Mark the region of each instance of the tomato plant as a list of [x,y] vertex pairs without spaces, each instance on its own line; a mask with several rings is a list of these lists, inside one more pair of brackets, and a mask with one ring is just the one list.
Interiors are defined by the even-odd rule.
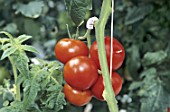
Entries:
[[[103,96],[102,96],[104,89],[104,84],[102,75],[100,75],[97,80],[95,84],[93,85],[91,89],[92,93],[96,98],[100,100],[104,100]],[[122,79],[118,73],[114,72],[112,74],[112,80],[111,78],[112,86],[112,87],[114,91],[115,95],[118,95],[122,87]]]
[[94,84],[98,77],[98,71],[95,64],[94,63],[90,58],[83,56],[78,56],[73,58],[65,64],[64,69],[64,78],[67,83],[74,88],[81,90],[85,90],[88,89]]
[[[112,54],[113,56],[112,61],[113,59],[112,64],[112,69],[115,70],[119,68],[122,64],[124,60],[125,54],[124,48],[123,47],[119,41],[117,39],[113,38],[113,54]],[[96,40],[92,45],[90,49],[90,56],[94,61],[99,69],[101,69],[100,63],[99,63],[98,48]],[[111,53],[110,55],[111,47],[111,37],[107,36],[104,38],[105,46],[106,54],[108,66],[110,66],[110,59]]]
[[[6,80],[4,84],[5,85],[0,85],[0,96],[2,96],[3,103],[3,107],[0,110],[0,112],[36,112],[53,111],[57,112],[62,109],[66,102],[64,98],[64,93],[62,92],[63,88],[62,86],[63,78],[62,71],[59,69],[62,67],[61,64],[56,61],[47,61],[39,59],[36,59],[36,63],[32,62],[30,62],[29,58],[26,53],[26,51],[37,53],[39,52],[33,47],[29,45],[23,45],[23,41],[24,42],[32,37],[28,35],[21,35],[15,38],[10,34],[6,32],[2,31],[1,30],[0,34],[3,34],[7,37],[1,38],[0,39],[0,49],[2,52],[1,60],[6,59],[8,58],[10,63],[11,63],[12,72],[14,77],[10,78],[14,81]],[[7,73],[5,69],[1,67],[0,70],[0,77],[6,75],[7,77],[6,73]],[[54,75],[58,77],[54,77],[54,76]]]
[[67,84],[65,84],[64,87],[64,91],[65,97],[70,103],[75,105],[78,106],[82,106],[86,104],[92,99],[92,95],[90,90],[86,90],[82,91],[81,90],[77,90],[73,88]]
[[59,61],[60,61],[65,64],[67,61],[74,57],[79,56],[88,56],[88,48],[85,43],[79,40],[72,39],[68,38],[63,38],[65,39],[61,39],[55,46],[55,51],[54,49],[56,57]]
[[[93,107],[91,112],[109,112],[108,108],[111,107],[110,112],[117,112],[122,110],[129,112],[166,112],[170,106],[170,74],[169,64],[170,62],[170,41],[168,41],[170,33],[170,0],[112,0],[115,4],[114,13],[114,27],[112,32],[110,26],[111,20],[111,0],[25,0],[0,0],[0,30],[4,30],[9,32],[16,37],[20,34],[27,34],[33,37],[30,41],[24,41],[23,47],[19,44],[14,45],[14,41],[4,41],[9,37],[0,35],[0,56],[7,56],[4,60],[0,59],[0,66],[6,67],[12,76],[8,81],[11,83],[5,83],[0,85],[0,112],[23,112],[58,112],[59,109],[63,109],[63,112],[84,112],[85,106],[81,107],[75,107],[72,105],[68,105],[63,107],[57,105],[62,104],[64,97],[60,97],[65,95],[58,92],[54,89],[63,90],[62,85],[64,81],[62,80],[63,76],[63,63],[54,78],[51,75],[58,66],[49,67],[52,63],[49,62],[53,60],[57,62],[55,57],[54,48],[57,41],[64,37],[68,37],[66,24],[68,24],[68,28],[70,29],[71,37],[83,37],[82,41],[89,41],[85,37],[97,37],[98,50],[101,66],[98,67],[102,69],[102,74],[106,87],[105,96],[106,102],[101,102],[95,99],[91,103]],[[125,81],[117,102],[113,97],[111,83],[107,80],[110,79],[105,55],[104,39],[104,35],[111,35],[111,31],[113,36],[120,41],[126,50],[126,58],[122,67],[118,72],[125,77]],[[90,17],[95,15],[100,19],[94,22],[94,28],[88,35],[83,33],[86,33],[85,23]],[[49,64],[43,64],[32,67],[32,58],[48,59]],[[29,53],[27,58],[24,51],[29,51],[34,50],[30,47],[33,46],[39,51],[39,54],[33,53],[35,54]],[[125,94],[133,99],[131,102],[122,102]],[[14,101],[8,100],[3,100],[3,96],[11,97]],[[28,38],[19,38],[14,40],[22,42]],[[59,80],[60,84],[58,85],[54,79]],[[117,104],[119,104],[119,109],[115,109]],[[10,60],[14,63],[10,66]],[[11,57],[9,61],[7,58],[8,56]],[[76,34],[76,30],[80,29]],[[53,107],[57,107],[58,109],[54,109]],[[92,38],[93,41],[96,38]],[[9,92],[14,94],[8,94]]]

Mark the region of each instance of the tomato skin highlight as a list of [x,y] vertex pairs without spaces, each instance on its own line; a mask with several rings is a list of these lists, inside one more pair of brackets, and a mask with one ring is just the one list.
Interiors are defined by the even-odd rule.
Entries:
[[79,90],[85,90],[90,88],[96,81],[98,77],[98,71],[94,62],[89,58],[85,56],[77,56],[79,57],[75,57],[70,60],[65,64],[64,69],[64,78],[67,83],[72,87]]
[[81,91],[79,90],[74,89],[70,86],[67,84],[65,84],[64,87],[64,91],[65,97],[67,100],[68,101],[72,104],[78,106],[82,106],[88,103],[92,98],[92,94],[90,90]]
[[[104,99],[102,95],[104,90],[104,84],[102,75],[100,75],[97,80],[96,83],[92,86],[91,90],[93,95],[99,100],[104,101]],[[123,83],[122,79],[118,73],[114,72],[112,74],[112,78],[111,83],[112,81],[112,87],[114,91],[116,97],[117,94],[118,95],[121,90],[122,86],[122,81]]]
[[58,42],[57,43],[55,46],[54,53],[55,51],[56,58],[60,61],[65,64],[68,61],[72,58],[78,56],[88,56],[89,51],[88,48],[85,43],[79,40],[76,40],[68,38],[64,38],[62,39]]
[[[112,65],[112,70],[117,70],[122,64],[124,60],[125,56],[125,52],[124,48],[121,44],[117,39],[113,38],[113,55],[112,53],[113,57],[112,60],[113,60]],[[98,68],[98,69],[102,69],[101,68],[99,61],[98,50],[97,42],[95,41],[92,45],[90,49],[90,55],[91,59],[95,62]],[[110,59],[111,43],[111,38],[109,36],[105,36],[104,41],[105,41],[105,45],[106,55],[107,59],[108,67],[110,66]]]

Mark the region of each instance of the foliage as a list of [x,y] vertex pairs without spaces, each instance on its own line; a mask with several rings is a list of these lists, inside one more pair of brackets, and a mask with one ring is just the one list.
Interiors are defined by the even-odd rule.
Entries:
[[[59,69],[61,68],[61,65],[57,62],[50,62],[42,60],[38,60],[39,64],[29,64],[29,59],[24,51],[28,51],[38,53],[38,52],[34,47],[27,45],[22,45],[23,42],[31,38],[31,37],[26,35],[22,35],[14,39],[11,35],[6,32],[1,32],[8,36],[10,38],[0,38],[1,45],[1,50],[3,50],[3,53],[1,57],[1,60],[8,57],[12,65],[15,79],[15,83],[14,83],[12,88],[10,88],[10,84],[9,81],[4,84],[7,86],[1,86],[0,93],[2,94],[4,102],[4,108],[0,108],[0,112],[20,112],[22,111],[27,112],[31,111],[38,112],[45,112],[46,110],[53,111],[58,111],[61,109],[63,109],[63,105],[66,103],[64,98],[64,94],[62,92],[62,73]],[[22,95],[23,97],[21,101],[20,95],[20,90],[18,90],[22,85],[23,91]],[[16,68],[17,70],[19,75],[16,74]],[[55,78],[56,74],[58,76]]]
[[87,1],[81,0],[65,0],[65,1],[67,8],[68,11],[72,19],[78,27],[79,26],[84,22],[85,14],[86,16],[86,12],[87,8],[89,11],[91,8],[91,4],[92,6],[91,1],[92,0],[85,0]]
[[[169,22],[169,18],[168,11],[170,7],[170,2],[165,0],[149,1],[128,1],[124,0],[126,1],[116,4],[122,4],[120,5],[116,5],[115,21],[116,35],[120,37],[125,46],[127,52],[125,66],[125,74],[130,80],[129,94],[132,98],[132,104],[125,104],[129,111],[152,112],[166,112],[168,107],[170,106],[170,102],[169,97],[170,99],[169,82],[166,81],[170,78],[170,72],[168,68],[170,62],[168,54],[169,52],[169,41],[169,31],[168,33],[170,23]],[[124,19],[119,17],[125,14]],[[139,108],[133,108],[134,105]],[[134,100],[137,98],[139,100]]]

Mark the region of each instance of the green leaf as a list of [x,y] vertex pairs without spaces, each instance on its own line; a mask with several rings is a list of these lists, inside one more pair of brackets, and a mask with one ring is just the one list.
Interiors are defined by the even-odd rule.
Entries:
[[4,49],[4,50],[12,46],[12,44],[10,43],[8,43],[4,45],[0,48],[3,49]]
[[34,47],[27,45],[21,45],[21,48],[26,51],[37,53],[39,53]]
[[37,96],[39,89],[40,91],[40,86],[39,85],[36,81],[34,77],[33,79],[29,81],[30,85],[25,84],[27,85],[24,87],[24,96],[23,103],[24,107],[28,107],[27,106],[32,104],[35,100]]
[[170,95],[168,91],[164,87],[164,80],[163,82],[161,77],[159,73],[160,72],[157,72],[156,68],[148,68],[150,69],[146,69],[141,75],[143,78],[142,82],[141,80],[142,86],[140,86],[140,90],[139,90],[138,94],[141,98],[140,103],[141,101],[141,106],[140,111],[143,112],[166,112],[165,109],[170,106]]
[[8,38],[1,38],[0,36],[0,42],[2,45],[6,42],[9,42],[11,40]]
[[[164,82],[163,85],[166,90],[170,93],[170,89],[169,84],[170,86],[170,80],[169,82],[170,78],[170,71],[168,71],[166,75],[167,76],[162,77],[162,82]],[[164,73],[160,73],[160,74],[164,74],[165,75]]]
[[159,51],[153,52],[147,52],[144,56],[143,60],[142,60],[144,65],[149,66],[149,65],[158,64],[162,62],[162,60],[163,62],[165,58],[166,60],[167,54],[168,53],[162,50]]
[[91,9],[91,6],[90,6],[92,2],[91,0],[65,0],[65,1],[67,8],[68,11],[72,19],[77,26],[79,26],[83,23],[85,18],[86,12],[87,9]]
[[127,57],[126,63],[126,67],[128,70],[130,74],[134,79],[138,78],[138,70],[141,66],[140,58],[139,47],[136,45],[132,45],[131,47],[127,49],[127,54],[129,57],[128,59]]
[[10,103],[10,106],[4,107],[0,109],[0,112],[27,112],[25,108],[23,108],[23,106],[22,102],[17,101],[13,101],[15,102]]
[[5,102],[4,100],[3,106],[8,106],[9,105],[9,101],[7,99]]
[[134,7],[131,9],[129,9],[127,15],[125,19],[125,25],[133,24],[134,23],[142,19],[147,15],[153,11],[153,6],[149,4],[150,5],[145,5],[138,7]]
[[168,45],[167,49],[166,49],[168,57],[169,60],[170,58],[170,43],[169,41]]
[[7,57],[14,53],[17,49],[17,48],[13,46],[9,48],[4,51],[1,57],[1,61],[2,60]]
[[26,79],[27,78],[23,76],[25,75],[19,75],[17,79],[15,84],[17,85],[21,85],[21,83],[23,83]]
[[30,39],[31,38],[33,37],[28,35],[22,34],[24,35],[20,35],[17,39],[18,42],[21,43],[25,42],[25,41]]
[[88,10],[92,10],[92,0],[87,0],[88,5],[87,8]]
[[134,90],[139,88],[144,84],[141,82],[133,81],[135,82],[132,82],[129,88],[129,90]]
[[168,111],[164,111],[170,106],[170,96],[169,92],[168,92],[162,87],[161,83],[156,83],[153,87],[152,85],[146,89],[149,89],[146,91],[148,95],[147,97],[143,98],[142,97],[141,104],[142,102],[141,108],[141,110],[140,108],[141,112],[166,112]]
[[10,23],[6,25],[3,29],[5,31],[9,32],[13,34],[15,34],[19,32],[16,24],[14,23]]
[[8,90],[4,91],[3,96],[3,100],[13,101],[14,99],[14,94],[10,91],[9,90],[7,91]]
[[64,99],[64,94],[60,91],[62,90],[62,86],[60,85],[50,85],[48,89],[47,90],[47,97],[48,97],[46,101],[45,102],[45,107],[49,109],[55,109],[53,110],[58,111],[62,109],[63,109],[63,105],[66,105],[66,103]]
[[47,111],[49,112],[58,111],[63,108],[63,106],[65,103],[64,94],[63,96],[62,89],[62,83],[58,83],[64,80],[63,79],[53,80],[54,74],[58,76],[63,76],[59,70],[59,66],[62,66],[58,63],[60,62],[52,61],[46,61],[39,59],[40,64],[38,65],[36,65],[32,64],[31,67],[31,76],[30,74],[31,79],[24,83],[24,85],[29,85],[29,86],[25,88],[29,89],[31,87],[35,85],[35,82],[34,85],[31,84],[32,81],[36,82],[37,86],[39,86],[40,87],[38,93],[43,95],[41,96],[36,96],[39,97],[41,104],[42,104],[40,108],[43,109],[43,112]]
[[156,76],[154,75],[158,73],[157,72],[156,68],[152,68],[154,67],[150,68],[142,72],[140,76],[142,78],[146,76],[148,76],[148,80],[151,76]]
[[[38,65],[31,64],[31,79],[27,79],[29,80],[23,84],[26,85],[30,85],[27,87],[25,87],[29,90],[30,87],[34,86],[35,84],[39,86],[40,87],[38,92],[41,96],[37,96],[39,100],[40,104],[41,102],[40,109],[42,109],[42,112],[52,112],[56,111],[57,112],[62,109],[63,109],[63,105],[67,104],[66,103],[65,98],[64,100],[64,95],[62,91],[63,90],[62,85],[62,83],[63,79],[59,79],[59,77],[56,81],[54,76],[60,76],[60,78],[63,77],[63,76],[59,70],[59,66],[62,66],[58,63],[60,62],[52,61],[46,61],[39,59],[40,64]],[[31,84],[32,80],[33,81],[35,82],[34,85]],[[33,93],[35,94],[37,95],[37,93]]]
[[62,72],[58,70],[54,70],[51,74],[52,74],[52,78],[53,76],[55,80],[56,78],[56,81],[60,84],[64,83],[63,82],[63,72]]
[[5,34],[8,38],[9,36],[10,40],[13,40],[13,36],[9,33],[5,31],[0,31],[0,34]]
[[170,83],[170,74],[169,63],[167,60],[167,62],[160,65],[158,69],[158,74],[161,78],[161,80],[163,83],[164,88],[170,93],[170,85],[169,87]]
[[[49,77],[48,77],[50,73],[46,70],[48,69],[41,68],[43,69],[39,69],[37,70],[39,71],[35,72],[37,76],[36,79],[36,80],[39,84],[41,88],[46,88],[47,84],[49,84],[51,80],[50,79]],[[32,71],[32,73],[33,73],[33,72]]]
[[45,62],[49,64],[48,65],[49,71],[53,72],[54,70],[58,70],[62,68],[64,66],[60,66],[62,65],[57,61],[53,61],[49,62],[51,63]]
[[29,60],[25,52],[24,51],[20,52],[19,51],[12,56],[13,60],[15,60],[15,65],[19,71],[20,73],[21,74],[27,77],[29,76],[29,69],[28,64]]
[[33,18],[37,18],[41,15],[43,8],[44,4],[43,1],[32,1],[27,4],[23,4],[19,3],[13,7],[16,11],[15,13],[18,14],[16,13],[21,13],[23,15],[27,17]]

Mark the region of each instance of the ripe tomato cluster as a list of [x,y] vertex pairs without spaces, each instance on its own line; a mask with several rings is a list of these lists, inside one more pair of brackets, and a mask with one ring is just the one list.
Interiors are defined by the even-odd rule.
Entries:
[[[60,61],[65,64],[63,69],[64,77],[66,83],[64,86],[64,91],[65,97],[70,103],[75,105],[78,106],[82,106],[86,104],[91,100],[93,96],[102,101],[104,100],[102,94],[104,90],[104,84],[102,75],[98,74],[98,68],[100,71],[101,67],[101,66],[99,62],[98,51],[97,43],[96,41],[94,42],[89,50],[86,44],[83,42],[79,40],[65,38],[61,40],[56,44],[55,48],[55,52],[56,58]],[[116,96],[120,91],[122,87],[122,80],[119,74],[113,71],[117,69],[122,65],[125,55],[124,49],[122,45],[114,38],[113,43],[113,60],[112,64],[113,68],[112,77],[111,82],[112,80],[112,86]],[[108,35],[104,38],[105,40],[105,46],[108,65],[109,67],[110,63],[110,57],[111,43],[111,39]]]

